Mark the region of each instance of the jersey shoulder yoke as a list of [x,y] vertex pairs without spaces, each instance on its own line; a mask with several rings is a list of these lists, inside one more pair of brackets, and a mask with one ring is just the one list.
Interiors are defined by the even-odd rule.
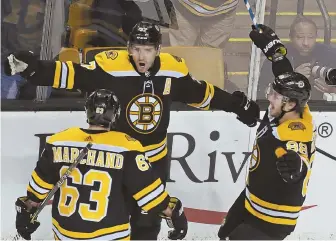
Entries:
[[125,50],[108,50],[110,51],[105,51],[100,53],[95,56],[95,60],[98,65],[106,72],[112,75],[117,75],[118,72],[124,72],[122,73],[129,72],[133,72],[137,73],[136,72],[133,67],[129,60],[129,56],[127,51]]
[[160,62],[161,64],[160,69],[160,73],[161,73],[167,76],[176,77],[182,77],[187,75],[189,71],[184,59],[177,56],[172,55],[168,53],[161,53],[160,56]]
[[275,128],[275,135],[279,140],[284,141],[290,141],[288,140],[303,142],[307,142],[312,141],[315,128],[311,114],[307,105],[304,109],[303,113],[302,118],[289,120],[285,121]]

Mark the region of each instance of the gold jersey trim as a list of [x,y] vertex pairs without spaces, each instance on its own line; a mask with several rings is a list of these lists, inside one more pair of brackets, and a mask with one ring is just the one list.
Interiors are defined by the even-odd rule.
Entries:
[[75,73],[73,65],[74,64],[70,61],[64,62],[56,61],[55,72],[54,77],[53,88],[68,89],[73,89],[74,85],[74,79]]
[[303,116],[303,118],[285,121],[278,126],[274,127],[272,127],[272,132],[274,137],[275,137],[281,141],[292,141],[307,142],[311,142],[313,139],[315,127],[310,110],[309,109],[308,105],[306,105],[304,109]]
[[41,200],[45,198],[50,190],[53,188],[53,185],[46,182],[42,180],[34,170],[31,176],[31,179],[28,185],[27,190],[27,191],[31,193],[36,197]]
[[[117,51],[113,50],[118,53],[117,57],[113,59],[109,58],[106,53],[110,51],[105,51],[96,55],[95,58],[96,63],[107,73],[113,76],[119,77],[126,76],[140,76],[138,72],[134,68],[130,62],[128,52],[125,50],[119,50]],[[180,58],[181,61],[177,61],[171,54],[165,53],[160,53],[159,58],[160,56],[160,62],[161,64],[160,69],[155,76],[163,76],[179,78],[188,75],[188,69],[186,65],[184,59]]]
[[196,103],[188,104],[191,106],[204,110],[209,110],[210,106],[210,103],[214,95],[215,90],[213,85],[205,81],[204,82],[206,83],[206,87],[205,94],[203,99],[200,103]]
[[159,160],[166,156],[168,152],[167,145],[167,137],[165,137],[160,143],[156,144],[148,145],[149,146],[144,146],[146,156],[150,162],[154,162]]
[[131,151],[136,150],[134,151],[144,152],[144,149],[140,142],[130,137],[126,134],[121,132],[113,131],[106,132],[98,134],[89,134],[81,130],[77,127],[73,127],[61,132],[57,133],[53,135],[48,138],[47,143],[56,146],[66,146],[81,147],[85,147],[87,143],[86,139],[90,136],[90,140],[93,144],[92,149],[109,151],[114,152]]
[[248,188],[246,186],[246,192],[245,207],[249,213],[258,218],[270,223],[284,225],[296,225],[297,219],[301,210],[301,206],[297,206],[281,205],[268,202],[259,198],[253,194],[249,192]]
[[164,186],[160,178],[158,178],[158,179],[134,195],[133,196],[135,200],[136,200],[138,204],[143,210],[148,211],[153,208],[160,204],[168,195],[168,194],[165,190]]

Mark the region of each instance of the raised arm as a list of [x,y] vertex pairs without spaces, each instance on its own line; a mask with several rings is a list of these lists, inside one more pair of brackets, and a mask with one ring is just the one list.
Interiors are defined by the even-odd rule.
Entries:
[[9,75],[19,74],[25,78],[31,83],[35,85],[46,86],[52,86],[53,88],[68,89],[68,90],[75,89],[80,89],[88,91],[91,91],[98,88],[106,88],[115,77],[110,76],[108,81],[101,76],[106,75],[96,62],[97,61],[92,61],[89,65],[77,64],[70,61],[65,62],[57,61],[38,60],[38,56],[29,51],[20,51],[20,52],[9,55],[4,65],[5,73]]
[[236,91],[232,94],[221,89],[205,81],[201,81],[194,79],[188,73],[186,76],[176,79],[172,79],[171,88],[171,95],[173,101],[177,101],[188,104],[194,107],[204,110],[214,109],[218,110],[222,110],[228,112],[232,112],[237,114],[237,119],[250,127],[255,126],[257,122],[256,119],[259,118],[259,108],[257,104],[253,101],[247,98],[247,96],[242,92]]
[[293,72],[293,68],[289,60],[286,58],[287,50],[279,38],[276,34],[272,29],[265,25],[259,24],[258,26],[260,30],[257,30],[253,25],[250,34],[250,38],[259,49],[261,49],[269,61],[270,60],[272,63],[272,70],[275,77],[276,77],[286,72]]

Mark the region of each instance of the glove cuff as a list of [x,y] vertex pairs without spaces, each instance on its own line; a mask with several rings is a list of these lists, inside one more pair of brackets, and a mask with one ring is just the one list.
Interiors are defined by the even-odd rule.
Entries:
[[287,53],[287,49],[286,48],[281,46],[282,47],[280,47],[276,49],[274,54],[270,57],[270,60],[273,62],[277,62],[283,60]]
[[[246,108],[247,104],[249,101],[248,97],[242,92],[240,91],[234,91],[232,94],[232,95],[235,99],[232,102],[234,110],[234,112],[238,112],[241,110]],[[238,108],[238,111],[237,110]]]

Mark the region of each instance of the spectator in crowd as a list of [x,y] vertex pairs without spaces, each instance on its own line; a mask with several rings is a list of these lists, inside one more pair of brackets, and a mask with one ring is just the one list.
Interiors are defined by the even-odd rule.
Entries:
[[[169,38],[171,46],[203,46],[224,49],[224,48],[230,37],[234,26],[234,22],[239,1],[235,0],[172,0],[175,10],[170,12],[176,15],[170,19],[177,21],[171,25],[178,27],[169,29]],[[232,92],[239,89],[236,85],[227,78],[225,78],[225,82],[224,87],[226,91]],[[227,77],[227,66],[225,62],[225,71],[224,75]]]
[[179,29],[170,29],[169,33],[170,43],[173,46],[206,46],[219,48],[223,48],[229,39],[231,32],[233,28],[236,11],[239,1],[237,0],[197,0],[199,1],[191,0],[173,0],[178,28]]
[[[38,53],[40,52],[42,33],[44,18],[45,0],[3,0],[1,8],[2,12],[1,21],[1,63],[3,63],[5,57],[11,52],[28,49]],[[7,77],[1,70],[1,99],[27,99],[31,100],[36,98],[36,87],[27,82],[21,77],[18,75]]]
[[12,10],[11,2],[8,0],[3,0],[1,5],[1,64],[1,99],[16,99],[19,92],[20,86],[24,83],[24,79],[19,75],[10,76],[6,76],[3,71],[3,63],[6,57],[9,53],[13,46],[15,46],[17,40],[13,34],[13,29],[15,29],[15,24],[4,20],[11,14]]
[[[132,0],[94,0],[92,6],[92,15],[91,15],[93,23],[97,24],[101,26],[107,30],[113,31],[115,33],[117,32],[122,37],[126,39],[133,27],[136,23],[142,20],[142,12],[138,5]],[[116,45],[113,39],[110,39],[100,35],[94,37],[90,43],[90,45],[102,47],[109,46],[114,46]]]
[[11,5],[10,0],[2,0],[1,5],[1,23],[5,17],[12,12],[12,8]]
[[[20,87],[25,83],[25,81],[20,75],[8,76],[5,75],[2,67],[1,72],[1,99],[17,99],[18,97]],[[3,61],[2,59],[1,64],[2,66]]]
[[[309,18],[302,16],[298,16],[291,25],[289,34],[290,42],[287,46],[287,56],[296,72],[303,74],[309,79],[313,87],[311,99],[314,100],[323,100],[323,93],[336,93],[336,88],[326,85],[324,80],[312,72],[313,66],[323,66],[335,68],[336,66],[336,49],[324,44],[317,43],[317,25]],[[261,69],[261,73],[258,86],[258,99],[265,99],[265,90],[268,85],[274,78],[272,71],[271,64],[269,61],[265,61]]]

